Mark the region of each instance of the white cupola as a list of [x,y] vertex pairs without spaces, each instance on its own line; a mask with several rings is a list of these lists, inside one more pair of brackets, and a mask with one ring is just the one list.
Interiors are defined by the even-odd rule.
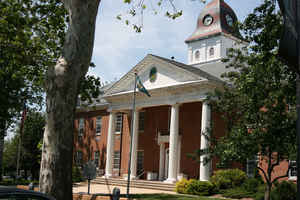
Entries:
[[198,18],[196,30],[194,32],[185,42],[188,46],[188,65],[199,65],[219,60],[226,57],[226,53],[228,48],[232,48],[241,38],[239,30],[235,28],[234,24],[237,20],[236,14],[234,12],[231,7],[222,0],[213,0],[207,4],[201,12]]

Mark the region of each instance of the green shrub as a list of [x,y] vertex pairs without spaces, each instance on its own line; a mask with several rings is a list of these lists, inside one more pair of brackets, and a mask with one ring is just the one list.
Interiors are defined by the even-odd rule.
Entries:
[[191,179],[190,181],[189,179],[186,190],[187,194],[203,196],[207,196],[212,194],[214,190],[214,186],[211,182],[207,181],[200,181],[193,179]]
[[255,194],[252,192],[250,192],[246,190],[242,187],[235,187],[237,188],[227,189],[222,195],[223,197],[230,198],[238,199],[251,197]]
[[249,178],[247,179],[246,179],[242,186],[245,191],[252,192],[252,193],[256,193],[258,191],[258,187],[261,185],[259,180],[258,180],[255,178]]
[[72,173],[72,181],[73,183],[78,182],[84,181],[83,180],[83,176],[81,171],[79,167],[75,166],[73,166]]
[[35,184],[33,185],[38,185],[38,181],[33,181],[22,179],[15,180],[13,179],[3,179],[0,183],[0,185],[10,186],[21,185],[28,185],[32,182]]
[[275,188],[271,193],[271,199],[274,200],[294,200],[296,199],[297,187],[295,183],[287,181],[283,181],[279,183],[278,182],[275,186]]
[[178,193],[183,194],[187,194],[187,187],[189,182],[188,180],[183,178],[183,179],[177,182],[176,185],[175,191]]
[[237,169],[228,169],[226,170],[219,170],[212,176],[211,180],[213,184],[215,184],[218,189],[228,189],[241,186],[247,178],[246,173],[241,170]]
[[0,185],[11,186],[11,185],[15,185],[15,181],[12,179],[3,179],[0,183]]
[[257,200],[264,200],[264,192],[259,192],[255,194],[254,199]]

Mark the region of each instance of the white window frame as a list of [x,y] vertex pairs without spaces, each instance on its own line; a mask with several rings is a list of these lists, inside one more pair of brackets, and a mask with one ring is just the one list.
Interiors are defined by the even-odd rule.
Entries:
[[81,100],[79,96],[77,99],[77,107],[80,107],[81,105]]
[[81,151],[76,151],[76,156],[75,161],[77,166],[81,166],[83,162],[83,152]]
[[[289,163],[290,168],[288,174],[288,179],[291,180],[297,180],[297,162],[294,160],[290,160]],[[292,170],[296,170],[296,175],[292,175]]]
[[120,151],[114,151],[113,164],[113,169],[119,169],[120,167]]
[[95,151],[94,154],[94,163],[97,168],[99,167],[100,155],[100,151]]
[[[143,171],[144,169],[144,150],[138,150],[137,155],[137,173],[138,171],[139,170]],[[136,174],[139,175],[141,174]],[[141,173],[140,171],[139,173]]]
[[[253,158],[247,159],[246,172],[247,176],[250,177],[254,177],[255,173],[254,175],[254,170],[255,166],[257,167],[259,159],[260,158],[256,155],[257,156],[253,156]],[[249,165],[254,165],[252,166]]]
[[208,56],[209,54],[209,58],[211,58],[215,56],[215,48],[214,47],[210,47],[209,49]]
[[116,114],[115,127],[115,133],[117,134],[121,134],[119,133],[123,130],[121,130],[123,125],[123,115],[122,113],[118,113]]
[[[197,49],[196,51],[195,49],[194,57],[196,62],[201,60],[200,59],[201,54],[199,49]],[[198,53],[198,58],[197,56]]]
[[96,116],[96,136],[100,136],[101,135],[102,125],[102,116],[98,116],[97,118]]
[[84,135],[85,128],[84,127],[85,123],[84,122],[84,118],[80,118],[78,122],[78,136],[81,137]]

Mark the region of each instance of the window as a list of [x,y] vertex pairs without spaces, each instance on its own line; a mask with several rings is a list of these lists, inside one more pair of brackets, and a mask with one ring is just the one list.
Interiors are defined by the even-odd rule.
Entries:
[[295,179],[293,180],[297,179],[297,162],[295,161],[289,161],[290,168],[289,173],[289,179]]
[[257,168],[258,160],[258,156],[254,156],[253,158],[249,159],[247,159],[247,167],[246,172],[248,177],[254,177],[256,168]]
[[214,48],[212,46],[209,50],[209,55],[210,57],[214,56]]
[[102,121],[102,116],[98,116],[96,119],[96,136],[97,136],[101,135]]
[[193,62],[193,55],[192,50],[189,50],[189,54],[190,62]]
[[79,120],[79,131],[78,136],[83,136],[84,132],[84,120],[85,119],[81,118]]
[[115,129],[116,133],[120,133],[122,128],[123,117],[122,113],[118,113],[116,117],[116,128]]
[[114,169],[119,169],[120,167],[120,151],[115,151],[114,153],[113,168]]
[[80,98],[81,97],[77,98],[77,106],[80,107],[81,105],[81,99]]
[[195,55],[195,61],[199,61],[200,57],[200,51],[198,50],[196,50]]
[[75,161],[76,165],[81,166],[83,162],[83,155],[82,151],[77,151],[76,154]]
[[144,160],[144,151],[142,150],[140,150],[136,153],[138,153],[137,156],[137,174],[138,176],[142,174],[144,170],[144,164],[143,166]]
[[145,112],[140,112],[139,115],[139,129],[137,129],[141,132],[144,132],[145,128]]
[[95,151],[94,154],[94,163],[96,167],[99,167],[99,163],[100,153],[99,151]]

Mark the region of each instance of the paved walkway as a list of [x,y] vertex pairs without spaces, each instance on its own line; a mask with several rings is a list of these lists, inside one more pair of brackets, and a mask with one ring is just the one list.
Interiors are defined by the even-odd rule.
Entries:
[[[114,188],[114,187],[118,187],[120,189],[121,193],[122,194],[126,194],[127,190],[126,187],[120,186],[108,185],[91,183],[90,188],[90,192],[91,194],[100,193],[107,194],[111,194]],[[160,193],[176,194],[176,192],[166,191],[158,190],[146,189],[138,188],[134,188],[130,187],[130,192],[131,194],[135,194]],[[87,182],[83,182],[72,186],[74,187],[73,188],[73,193],[81,193],[79,192],[87,193],[88,191],[88,186]]]

